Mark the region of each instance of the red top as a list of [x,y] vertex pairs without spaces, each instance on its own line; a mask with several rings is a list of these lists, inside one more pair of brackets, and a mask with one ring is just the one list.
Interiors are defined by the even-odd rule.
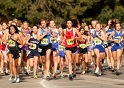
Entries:
[[83,41],[80,41],[80,44],[86,44],[86,38],[82,38]]
[[70,30],[66,29],[65,34],[66,39],[65,40],[65,47],[69,48],[77,46],[77,44],[76,39],[73,39],[70,37],[74,36],[75,37],[76,36],[73,28],[69,31]]

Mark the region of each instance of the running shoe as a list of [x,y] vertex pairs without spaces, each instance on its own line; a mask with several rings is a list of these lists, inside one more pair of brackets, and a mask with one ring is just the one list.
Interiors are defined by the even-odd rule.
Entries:
[[96,68],[95,73],[99,73],[99,68]]
[[71,74],[69,74],[69,80],[73,80],[73,75]]
[[9,73],[7,69],[5,72],[6,75],[9,75]]
[[64,75],[63,74],[60,75],[62,79],[63,77],[64,79]]
[[12,81],[13,77],[14,76],[10,76],[9,79],[9,81]]
[[85,73],[85,71],[83,71],[82,74],[83,76]]
[[93,63],[92,61],[90,65],[91,65],[92,67]]
[[77,77],[76,74],[73,74],[73,78],[76,78]]
[[20,82],[20,78],[18,76],[16,79],[16,83],[19,83]]
[[108,69],[112,69],[112,66],[108,66]]
[[16,82],[17,78],[14,78],[13,82]]
[[59,74],[60,74],[60,70],[57,70],[56,73]]
[[56,72],[53,76],[55,80],[57,77]]
[[38,78],[37,75],[34,75],[34,79],[37,79]]
[[116,75],[119,75],[123,73],[119,70],[116,70]]

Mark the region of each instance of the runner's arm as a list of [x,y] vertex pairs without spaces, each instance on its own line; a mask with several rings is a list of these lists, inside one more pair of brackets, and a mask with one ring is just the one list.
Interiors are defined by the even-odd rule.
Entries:
[[21,36],[18,34],[17,35],[17,42],[22,45],[23,43]]
[[75,37],[75,39],[80,40],[81,39],[81,35],[79,31],[75,28],[74,30],[75,32],[78,36],[79,37]]
[[113,35],[114,37],[114,32],[112,32],[108,38],[108,40],[112,42],[119,43],[119,40],[112,39]]
[[32,45],[33,44],[28,42],[30,38],[30,35],[28,35],[26,40],[26,44],[32,46]]
[[105,41],[105,34],[102,30],[101,33],[102,36],[96,35],[98,38],[104,41]]
[[8,39],[8,36],[9,34],[7,30],[4,32],[3,38],[2,36],[2,42],[5,42],[6,43]]
[[38,36],[37,39],[39,41],[45,36],[47,35],[48,31],[46,31],[42,36],[41,33],[41,29],[39,27],[37,35]]

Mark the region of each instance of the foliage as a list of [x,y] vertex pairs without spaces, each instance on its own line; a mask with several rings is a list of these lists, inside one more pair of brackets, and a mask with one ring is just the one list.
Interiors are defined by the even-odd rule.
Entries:
[[102,23],[106,23],[109,19],[116,18],[120,20],[122,22],[124,22],[124,0],[0,0],[0,16],[5,16],[9,18],[10,20],[16,18],[20,20],[25,21],[26,20],[32,24],[38,24],[41,18],[42,19],[49,19],[47,20],[53,19],[57,22],[56,23],[60,24],[64,22],[68,19],[79,19],[80,22],[86,22],[90,23],[93,19],[99,20]]

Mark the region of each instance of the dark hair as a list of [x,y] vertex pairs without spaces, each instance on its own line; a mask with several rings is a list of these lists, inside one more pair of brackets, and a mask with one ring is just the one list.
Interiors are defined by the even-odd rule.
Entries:
[[77,19],[75,20],[76,19],[72,20],[72,24],[74,24],[72,26],[76,28],[79,27],[77,26],[81,24],[80,23]]
[[46,23],[46,20],[45,19],[41,19],[40,22],[45,21]]
[[117,19],[112,19],[109,29],[114,29],[117,23],[119,23],[119,20]]
[[82,28],[84,31],[85,31],[83,27],[80,27],[79,32],[80,32]]
[[14,27],[15,31],[15,33],[19,33],[19,32],[18,28],[14,25],[10,25],[9,28],[9,34],[12,34],[10,32],[10,28],[13,27]]

